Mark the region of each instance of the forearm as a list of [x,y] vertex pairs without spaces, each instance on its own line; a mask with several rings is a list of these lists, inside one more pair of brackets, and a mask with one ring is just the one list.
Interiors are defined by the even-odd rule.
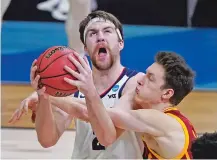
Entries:
[[[165,134],[163,133],[169,132],[167,131],[175,126],[173,126],[174,121],[172,118],[161,112],[153,109],[144,109],[125,111],[120,109],[112,108],[107,110],[115,126],[122,129],[127,130],[129,130],[137,132],[147,133],[154,136],[161,136]],[[158,123],[160,122],[165,122],[163,123]]]
[[51,104],[52,104],[61,109],[62,110],[75,118],[82,119],[80,120],[88,121],[88,114],[87,109],[85,105],[85,102],[81,101],[76,98],[72,97],[54,97],[50,96],[50,98]]
[[139,117],[135,117],[132,113],[134,112],[132,111],[125,111],[121,109],[111,108],[109,109],[107,109],[107,111],[109,114],[114,124],[117,128],[120,128],[125,130],[129,130],[137,132],[144,132],[145,130],[144,126],[148,126],[146,125],[145,125],[137,118]]
[[55,145],[58,140],[60,136],[58,132],[57,127],[51,105],[48,99],[44,99],[43,97],[39,97],[39,99],[38,106],[36,112],[37,116],[36,117],[35,126],[37,134],[38,139],[41,145],[46,148],[51,146]]
[[97,92],[93,90],[90,95],[85,95],[87,108],[88,110],[89,120],[94,131],[99,141],[102,145],[107,146],[114,142],[116,139],[116,130],[114,125],[102,102],[100,97]]

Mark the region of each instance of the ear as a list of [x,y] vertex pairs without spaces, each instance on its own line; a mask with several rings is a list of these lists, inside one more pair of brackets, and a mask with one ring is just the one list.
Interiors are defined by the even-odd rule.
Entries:
[[84,45],[84,50],[86,54],[87,52],[88,57],[89,55],[86,45]]
[[169,101],[169,100],[174,94],[174,90],[172,89],[166,89],[163,91],[162,100],[165,101]]
[[124,47],[124,41],[122,39],[119,43],[119,51],[121,51]]

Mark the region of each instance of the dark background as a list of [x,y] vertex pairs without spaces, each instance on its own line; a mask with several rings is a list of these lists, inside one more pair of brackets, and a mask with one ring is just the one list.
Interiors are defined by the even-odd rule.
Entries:
[[[98,9],[107,11],[113,14],[119,18],[123,24],[151,25],[177,26],[187,26],[187,20],[188,18],[187,13],[187,9],[188,5],[187,0],[97,0],[98,5]],[[50,12],[41,11],[36,8],[36,5],[45,0],[12,0],[10,5],[4,16],[4,20],[35,21],[59,21],[52,18]],[[193,16],[190,19],[192,26],[201,27],[217,27],[217,0],[198,0]]]

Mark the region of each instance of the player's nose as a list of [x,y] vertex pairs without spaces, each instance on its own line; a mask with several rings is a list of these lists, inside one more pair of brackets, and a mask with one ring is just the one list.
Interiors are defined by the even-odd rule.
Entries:
[[137,81],[138,85],[144,85],[146,76],[147,75],[143,73],[139,73],[138,76],[138,80]]
[[99,32],[97,36],[97,42],[104,42],[105,40],[105,38],[102,32]]
[[144,84],[142,80],[143,79],[138,79],[137,82],[139,86],[140,84],[140,86]]

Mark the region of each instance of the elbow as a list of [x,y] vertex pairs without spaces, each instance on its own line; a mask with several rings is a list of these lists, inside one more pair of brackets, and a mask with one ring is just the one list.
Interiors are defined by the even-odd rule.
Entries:
[[112,138],[114,139],[111,138],[109,139],[108,139],[104,142],[104,146],[107,147],[114,143],[116,140],[116,138]]
[[102,146],[107,147],[111,145],[114,141],[103,140],[99,140],[99,142]]
[[54,140],[46,140],[38,139],[38,140],[40,144],[43,148],[49,148],[53,146],[58,142]]
[[117,138],[116,134],[116,130],[115,132],[106,137],[106,145],[108,146],[112,144],[116,141],[116,136]]
[[101,140],[99,139],[100,144],[106,147],[107,147],[112,144],[116,141],[116,133],[111,134],[107,135],[109,134],[106,135],[106,133]]

